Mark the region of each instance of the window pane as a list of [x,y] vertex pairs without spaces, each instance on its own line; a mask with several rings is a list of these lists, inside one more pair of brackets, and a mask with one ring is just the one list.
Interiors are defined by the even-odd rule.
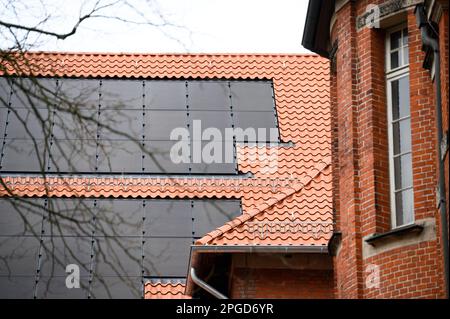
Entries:
[[402,120],[393,124],[393,131],[394,151],[394,155],[411,151],[411,140],[410,119],[409,118]]
[[99,121],[101,124],[100,138],[104,139],[137,140],[141,140],[143,132],[142,126],[143,120],[143,115],[142,110],[101,110]]
[[21,275],[35,275],[37,266],[39,246],[39,238],[35,237],[16,237],[0,237],[0,259],[0,275],[10,275],[14,276]]
[[409,49],[406,45],[406,47],[404,47],[402,51],[403,53],[403,63],[404,65],[409,64]]
[[396,226],[399,226],[413,222],[414,218],[413,205],[413,189],[409,189],[396,193],[395,197],[396,203]]
[[400,79],[399,80],[399,90],[400,92],[399,97],[400,117],[403,117],[410,116],[410,101],[409,80],[409,76],[407,76]]
[[392,96],[392,102],[393,120],[394,120],[408,116],[410,116],[409,89],[409,76],[406,76],[391,82]]
[[253,110],[264,111],[273,111],[274,107],[273,96],[272,98],[273,90],[270,82],[262,81],[247,81],[237,82],[232,81],[231,84],[233,110],[238,111],[249,111]]
[[33,298],[34,289],[35,281],[35,276],[4,276],[0,275],[0,299],[29,299]]
[[170,140],[170,135],[173,129],[178,128],[182,128],[187,129],[187,110],[175,111],[163,111],[147,110],[145,116],[145,131],[144,129],[145,140]]
[[192,237],[192,212],[191,205],[189,200],[148,200],[146,203],[146,213],[145,230],[146,228],[145,236],[167,236],[188,237]]
[[41,274],[45,276],[66,276],[66,266],[70,264],[75,264],[79,266],[81,276],[87,276],[89,272],[91,248],[91,237],[44,237],[42,243]]
[[185,81],[177,80],[172,80],[168,81],[145,81],[145,101],[146,109],[167,109],[186,110],[186,88]]
[[393,120],[397,120],[399,117],[400,110],[399,109],[399,84],[398,80],[396,80],[391,82],[392,108],[392,118]]
[[44,140],[38,140],[40,139],[32,140],[8,139],[7,138],[5,147],[4,156],[2,164],[2,171],[7,171],[39,172],[45,171],[46,167],[47,157],[49,147],[48,143],[46,144]]
[[391,66],[390,64],[391,69],[394,69],[399,67],[400,66],[399,55],[399,51],[395,51],[390,53],[391,59]]
[[7,129],[7,138],[34,139],[44,139],[46,135],[49,140],[52,132],[51,119],[48,110],[38,109],[39,110],[21,109],[13,109],[10,113]]
[[51,148],[50,171],[53,172],[94,172],[96,164],[96,140],[55,140]]
[[142,109],[143,99],[143,82],[138,80],[121,80],[106,79],[102,80],[101,93],[102,91],[101,105],[102,109],[106,108],[115,109]]
[[80,288],[76,288],[70,289],[66,286],[66,275],[62,276],[41,276],[38,283],[37,290],[37,299],[80,299],[87,298],[88,277],[80,277]]
[[189,105],[190,110],[230,110],[230,103],[228,81],[189,81],[188,83]]
[[145,254],[145,259],[144,266],[146,276],[155,276],[170,277],[168,276],[185,277],[187,274],[190,250],[190,246],[192,243],[192,239],[176,238],[147,238],[144,246]]
[[395,49],[400,47],[400,43],[402,35],[402,31],[395,31],[397,32],[393,32],[390,37],[390,41],[391,45],[390,44],[391,50],[394,49]]
[[406,188],[412,186],[412,168],[411,153],[409,153],[404,155],[394,158],[395,173],[395,190]]
[[390,54],[391,60],[391,64],[390,69],[394,69],[409,63],[408,50],[408,29],[404,29],[399,31],[395,32],[390,35],[390,40],[391,50]]

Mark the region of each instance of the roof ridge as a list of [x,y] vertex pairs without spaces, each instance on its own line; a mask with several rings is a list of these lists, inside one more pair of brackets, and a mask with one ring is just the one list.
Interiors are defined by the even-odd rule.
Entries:
[[298,192],[306,186],[326,168],[332,163],[328,157],[327,160],[322,160],[310,170],[317,170],[316,174],[309,175],[305,177],[299,182],[297,186],[290,189],[285,193],[278,195],[273,199],[268,200],[268,202],[261,204],[247,213],[239,216],[214,230],[208,233],[201,238],[196,241],[194,245],[207,245],[211,241],[224,234],[241,225],[252,218],[277,204],[292,195]]

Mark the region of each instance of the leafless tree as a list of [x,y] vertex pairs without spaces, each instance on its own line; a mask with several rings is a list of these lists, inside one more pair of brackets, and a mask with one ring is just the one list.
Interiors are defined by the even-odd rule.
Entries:
[[[115,117],[99,119],[95,101],[90,100],[94,92],[78,91],[75,96],[71,90],[65,90],[58,82],[39,79],[29,76],[37,66],[27,58],[27,51],[39,49],[41,44],[53,39],[64,40],[76,34],[90,20],[113,20],[118,23],[156,29],[186,48],[185,42],[172,35],[171,31],[185,28],[169,20],[164,13],[159,10],[157,2],[148,0],[87,0],[82,3],[77,14],[73,17],[60,17],[46,1],[24,1],[2,0],[0,6],[2,13],[0,17],[0,72],[4,94],[0,94],[0,105],[5,111],[1,116],[13,117],[18,120],[24,133],[30,142],[28,150],[16,149],[17,154],[27,151],[35,152],[39,165],[39,174],[44,182],[46,193],[45,205],[17,194],[7,186],[0,168],[0,185],[7,193],[12,206],[22,219],[24,229],[41,241],[39,255],[51,257],[52,265],[48,275],[55,275],[57,268],[65,267],[61,252],[55,251],[59,246],[53,243],[53,237],[48,241],[43,241],[41,228],[33,224],[37,216],[43,216],[47,234],[64,234],[69,233],[74,236],[93,237],[93,234],[106,234],[107,245],[117,247],[108,252],[99,249],[95,258],[102,258],[121,279],[127,281],[119,255],[124,254],[140,266],[142,262],[141,256],[130,255],[127,243],[117,239],[117,228],[122,225],[136,227],[136,223],[116,215],[103,214],[90,203],[80,201],[66,208],[64,202],[50,198],[47,182],[49,174],[48,167],[51,163],[53,175],[63,173],[69,166],[72,174],[76,173],[77,161],[84,157],[88,148],[100,148],[106,155],[109,149],[121,146],[104,144],[98,140],[99,130],[106,135],[112,134],[134,141],[139,149],[148,156],[153,157],[159,151],[147,147],[127,130],[119,130],[116,121],[127,121],[127,113],[121,110],[124,103],[117,96],[115,106],[117,111]],[[0,250],[2,245],[18,246],[10,256],[0,256],[0,266],[8,269],[8,261],[12,258],[21,258],[21,243],[0,239]],[[69,257],[84,268],[87,274],[91,270],[84,260],[79,260],[76,251],[81,247],[63,242],[65,257]],[[54,130],[72,136],[63,143],[54,137]],[[17,102],[27,107],[25,112],[10,106],[13,95]],[[39,126],[38,130],[41,138],[36,138],[36,129],[31,128],[30,118]],[[73,21],[72,25],[54,24],[62,18],[66,21]],[[60,158],[56,159],[50,156],[50,149],[56,150]],[[99,278],[107,294],[111,296],[108,285]],[[7,140],[2,139],[2,154]],[[82,139],[93,143],[79,144]],[[8,145],[12,150],[17,145]],[[59,167],[63,162],[65,169]],[[37,279],[42,274],[36,274]],[[124,10],[129,14],[123,15]]]

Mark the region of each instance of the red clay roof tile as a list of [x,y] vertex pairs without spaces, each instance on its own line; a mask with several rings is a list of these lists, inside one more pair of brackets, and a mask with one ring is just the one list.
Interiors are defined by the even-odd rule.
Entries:
[[312,171],[313,173],[293,185],[292,189],[279,194],[249,211],[204,236],[196,242],[196,245],[252,245],[256,244],[275,245],[282,243],[292,245],[326,245],[332,233],[331,180],[331,169],[328,162],[320,162]]
[[[83,77],[149,78],[238,79],[269,79],[273,81],[275,97],[281,140],[292,145],[276,146],[277,162],[268,167],[259,161],[252,161],[250,155],[257,151],[256,147],[238,146],[238,165],[241,172],[253,174],[251,178],[235,178],[213,179],[209,178],[107,177],[47,177],[3,176],[4,182],[17,194],[23,196],[53,196],[130,197],[211,198],[241,198],[243,206],[243,215],[204,236],[196,243],[200,245],[326,245],[332,232],[331,181],[330,107],[329,76],[329,61],[315,55],[215,54],[124,54],[59,53],[35,52],[24,55],[31,65],[24,73],[36,76]],[[185,287],[181,284],[167,286],[146,284],[146,296],[180,296]],[[6,65],[7,74],[18,74],[11,65]],[[9,196],[4,189],[0,189],[0,196]]]
[[185,288],[185,283],[178,281],[156,281],[152,280],[145,283],[144,298],[147,299],[191,299],[191,297],[184,294]]

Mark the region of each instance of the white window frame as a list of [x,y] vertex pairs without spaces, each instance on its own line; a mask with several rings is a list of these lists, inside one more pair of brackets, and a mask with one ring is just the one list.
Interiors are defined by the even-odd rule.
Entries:
[[[385,50],[385,81],[386,85],[387,101],[388,138],[389,160],[389,170],[390,192],[391,220],[391,228],[393,229],[411,224],[413,224],[415,219],[414,206],[414,183],[412,180],[412,186],[404,189],[413,189],[412,203],[412,218],[411,222],[397,225],[397,213],[396,203],[395,174],[394,151],[394,144],[392,118],[393,112],[391,83],[394,81],[409,75],[409,63],[391,70],[390,66],[391,62],[391,56],[390,58],[391,51],[390,40],[393,33],[407,28],[407,24],[402,24],[388,30],[386,33]],[[402,48],[399,55],[399,59],[403,59],[403,55]],[[412,117],[410,113],[409,118]],[[409,43],[409,36],[408,41]]]
[[[390,77],[392,73],[396,72],[400,72],[405,69],[408,69],[407,73],[408,71],[409,73],[409,63],[401,66],[394,69],[391,69],[391,62],[390,55],[391,51],[390,40],[391,35],[396,32],[404,29],[408,29],[406,24],[401,24],[394,27],[393,27],[386,32],[385,53],[385,67],[386,77]],[[401,54],[400,53],[399,58],[403,59],[403,54]],[[402,53],[403,53],[403,48],[402,48],[398,50]],[[409,42],[409,37],[408,40]]]

